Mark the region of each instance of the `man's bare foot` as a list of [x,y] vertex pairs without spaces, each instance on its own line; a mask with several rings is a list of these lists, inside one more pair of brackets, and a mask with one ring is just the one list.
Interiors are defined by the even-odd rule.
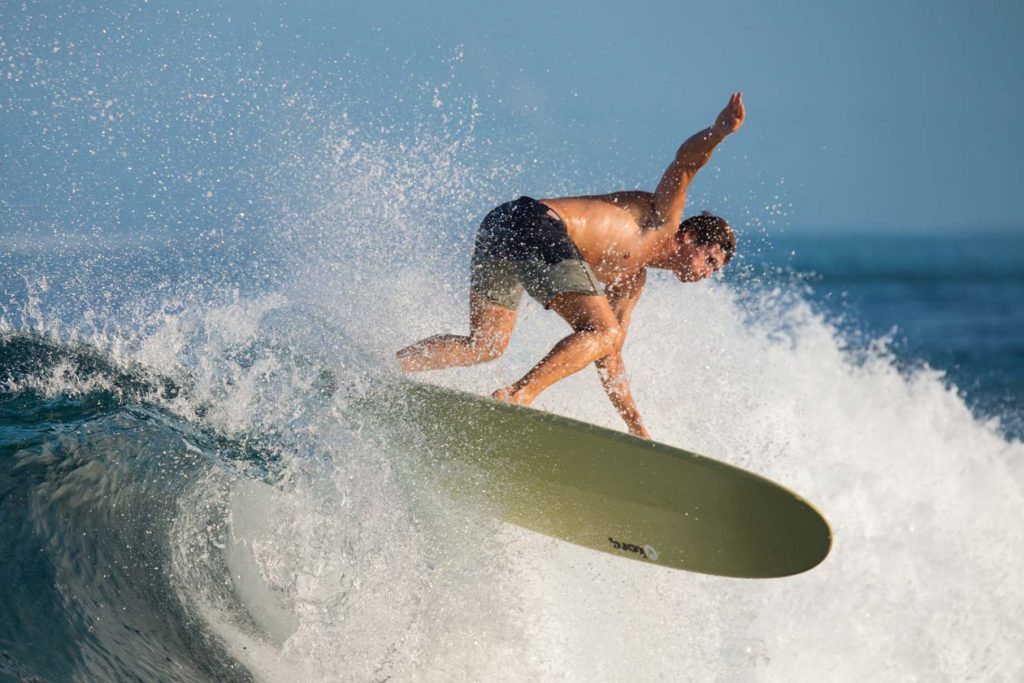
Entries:
[[512,386],[501,388],[492,393],[492,398],[501,401],[517,405],[529,406],[533,399],[529,397],[521,390],[517,390]]

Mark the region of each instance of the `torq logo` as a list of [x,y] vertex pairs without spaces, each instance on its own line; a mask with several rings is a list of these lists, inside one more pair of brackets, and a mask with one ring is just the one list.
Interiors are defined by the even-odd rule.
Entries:
[[642,557],[653,561],[657,561],[658,553],[654,547],[650,545],[645,545],[641,546],[622,542],[610,537],[608,539],[614,549],[638,554]]

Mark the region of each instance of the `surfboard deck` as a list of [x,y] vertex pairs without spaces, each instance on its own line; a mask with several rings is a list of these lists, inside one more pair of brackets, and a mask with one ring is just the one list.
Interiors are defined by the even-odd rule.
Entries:
[[793,575],[813,568],[829,554],[832,535],[827,521],[809,502],[780,485],[742,469],[700,455],[580,421],[437,386],[402,380],[382,387],[356,401],[353,412],[362,420],[372,420],[428,468],[435,470],[448,494],[480,502],[503,521],[592,549],[671,568],[730,577],[765,578]]

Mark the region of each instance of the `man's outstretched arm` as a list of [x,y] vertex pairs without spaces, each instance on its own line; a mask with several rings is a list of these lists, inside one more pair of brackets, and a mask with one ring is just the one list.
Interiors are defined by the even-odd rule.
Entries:
[[679,225],[684,207],[688,188],[698,170],[706,164],[716,146],[728,135],[738,130],[742,126],[745,116],[745,110],[742,100],[742,92],[733,94],[713,125],[693,135],[680,146],[673,161],[664,174],[653,196],[652,217],[651,223],[657,228],[669,226],[669,230],[675,230]]

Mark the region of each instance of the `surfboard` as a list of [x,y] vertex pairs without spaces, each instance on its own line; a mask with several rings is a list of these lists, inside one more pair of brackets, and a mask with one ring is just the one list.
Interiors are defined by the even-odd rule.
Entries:
[[786,488],[756,474],[695,453],[568,418],[432,385],[403,380],[378,388],[354,402],[354,414],[375,423],[417,461],[417,472],[435,472],[445,494],[473,501],[506,522],[591,549],[664,567],[729,577],[766,578],[798,574],[818,565],[830,551],[832,535],[828,523],[812,504]]

